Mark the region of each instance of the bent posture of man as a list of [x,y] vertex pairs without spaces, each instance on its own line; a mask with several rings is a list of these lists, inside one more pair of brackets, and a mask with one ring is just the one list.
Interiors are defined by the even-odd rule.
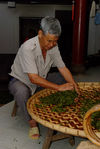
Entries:
[[[58,47],[57,42],[61,33],[61,28],[60,23],[56,18],[52,17],[46,17],[41,20],[41,24],[40,29],[37,36],[30,39],[23,43],[19,49],[12,66],[10,75],[13,77],[9,84],[9,89],[10,91],[13,95],[18,105],[21,109],[27,121],[29,122],[30,128],[29,134],[31,138],[36,139],[39,137],[39,133],[36,121],[32,119],[29,115],[27,111],[26,103],[28,99],[31,95],[35,93],[37,87],[39,86],[52,89],[59,91],[72,90],[75,88],[77,92],[79,90],[78,89],[77,85],[74,80],[71,73],[65,65],[61,57]],[[59,71],[66,81],[66,83],[58,85],[58,84],[51,82],[46,80],[46,77],[51,67],[57,67]]]

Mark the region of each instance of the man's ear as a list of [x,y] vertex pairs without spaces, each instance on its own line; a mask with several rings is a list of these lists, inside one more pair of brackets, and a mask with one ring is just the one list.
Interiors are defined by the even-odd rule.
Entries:
[[41,30],[39,30],[38,33],[39,38],[42,38],[43,35],[43,31]]

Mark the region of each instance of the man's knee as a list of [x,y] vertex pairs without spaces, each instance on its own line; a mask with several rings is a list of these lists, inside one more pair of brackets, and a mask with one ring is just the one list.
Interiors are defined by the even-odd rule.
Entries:
[[23,100],[27,100],[27,97],[28,99],[30,95],[30,91],[28,87],[20,87],[22,88],[17,88],[16,93],[15,94],[16,98]]
[[[20,101],[24,102],[22,101],[27,101],[27,97],[28,99],[30,95],[30,90],[25,84],[18,80],[15,81],[15,82],[10,85],[10,90],[13,95],[15,100],[18,101],[22,100]],[[12,86],[11,87],[11,85],[12,85]]]

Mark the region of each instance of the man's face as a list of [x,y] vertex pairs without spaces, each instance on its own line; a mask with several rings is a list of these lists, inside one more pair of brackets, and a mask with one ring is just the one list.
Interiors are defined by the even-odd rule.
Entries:
[[49,34],[49,33],[45,35],[44,35],[42,31],[41,31],[40,35],[41,33],[40,40],[40,46],[43,47],[41,48],[45,50],[49,50],[58,44],[57,43],[59,37],[52,34]]

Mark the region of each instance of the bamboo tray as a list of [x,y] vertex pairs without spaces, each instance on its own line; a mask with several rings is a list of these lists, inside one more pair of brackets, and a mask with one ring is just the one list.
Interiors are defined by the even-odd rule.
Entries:
[[96,135],[95,131],[93,131],[91,124],[91,117],[92,113],[99,111],[100,111],[100,104],[94,106],[89,110],[87,111],[84,117],[83,123],[83,127],[87,137],[90,141],[99,146],[100,146],[100,137],[99,139],[100,134],[99,136],[97,135]]
[[[77,104],[77,107],[69,106],[67,111],[64,113],[59,114],[56,112],[51,112],[50,107],[42,108],[43,109],[39,108],[38,109],[35,105],[35,104],[39,104],[40,101],[38,100],[42,97],[44,97],[49,95],[55,92],[57,92],[56,91],[48,89],[45,89],[38,92],[29,98],[28,102],[27,103],[27,107],[28,111],[32,118],[38,122],[39,123],[45,126],[54,130],[60,131],[60,132],[68,134],[75,136],[78,136],[87,138],[87,134],[85,132],[83,128],[83,119],[82,117],[78,115],[80,104]],[[78,84],[80,88],[80,89],[87,90],[93,88],[100,88],[100,82],[79,82]],[[99,132],[96,130],[94,130],[96,135],[99,136],[100,136],[100,132]],[[77,109],[76,110],[76,111],[73,110]]]

